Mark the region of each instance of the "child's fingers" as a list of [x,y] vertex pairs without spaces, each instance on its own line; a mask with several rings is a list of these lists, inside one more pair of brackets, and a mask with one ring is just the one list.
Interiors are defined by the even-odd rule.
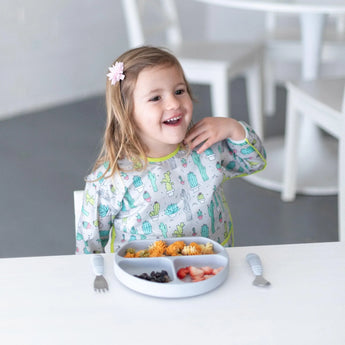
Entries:
[[190,143],[190,142],[194,141],[197,137],[203,136],[203,139],[206,140],[208,136],[211,136],[215,131],[213,127],[207,124],[205,125],[203,121],[201,121],[195,125],[190,129],[185,138],[185,141]]
[[204,132],[199,135],[195,137],[193,137],[193,139],[188,142],[187,142],[189,147],[190,147],[191,151],[192,150],[199,145],[209,139],[207,133]]
[[205,131],[205,130],[204,126],[203,126],[198,123],[194,125],[188,132],[185,139],[188,141],[192,141],[194,138],[198,136]]
[[218,141],[211,137],[209,137],[205,140],[204,140],[202,145],[198,148],[197,153],[200,154],[210,147]]
[[210,147],[216,142],[218,141],[213,140],[210,138],[206,140],[205,140],[202,145],[198,148],[196,152],[199,154],[203,153],[206,150]]
[[187,134],[184,141],[191,149],[193,149],[198,146],[201,145],[197,152],[201,153],[218,141],[223,140],[227,136],[228,128],[228,123],[229,119],[215,118],[204,118],[193,126]]
[[210,133],[208,132],[203,132],[202,134],[198,136],[189,143],[188,144],[191,150],[192,150],[200,145],[202,145],[197,149],[197,153],[199,153],[199,154],[203,152],[208,148],[218,141],[216,136],[210,135]]

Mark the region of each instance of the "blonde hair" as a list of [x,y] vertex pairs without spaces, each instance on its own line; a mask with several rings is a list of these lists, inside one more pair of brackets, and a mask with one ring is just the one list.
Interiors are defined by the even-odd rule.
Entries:
[[139,73],[144,69],[162,65],[175,66],[181,71],[189,95],[193,100],[190,86],[186,79],[182,68],[177,58],[165,49],[148,46],[144,46],[132,49],[119,56],[115,61],[123,62],[125,78],[114,85],[107,79],[106,86],[106,97],[107,119],[102,148],[93,169],[94,170],[106,162],[108,166],[106,171],[103,175],[111,176],[122,170],[118,163],[120,160],[125,158],[132,162],[134,167],[139,170],[143,169],[147,166],[146,148],[137,135],[137,129],[133,117],[133,94]]

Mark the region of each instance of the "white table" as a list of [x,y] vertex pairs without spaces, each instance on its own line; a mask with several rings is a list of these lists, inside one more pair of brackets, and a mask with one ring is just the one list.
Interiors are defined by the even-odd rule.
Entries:
[[[300,14],[301,21],[303,57],[302,66],[302,79],[307,80],[317,79],[319,72],[320,56],[325,17],[330,14],[340,14],[345,13],[345,1],[340,0],[227,0],[195,0],[200,2],[240,9],[271,12],[292,13]],[[334,140],[325,140],[318,129],[309,122],[305,121],[301,134],[300,149],[300,162],[298,166],[297,191],[304,194],[315,195],[323,195],[336,194],[338,190],[337,175],[337,146]],[[278,191],[282,189],[284,154],[284,138],[265,139],[265,146],[268,156],[268,165],[264,172],[245,178],[260,186]],[[315,152],[319,153],[316,157]],[[322,161],[320,164],[320,156]]]
[[[90,255],[0,259],[0,329],[1,343],[6,345],[105,344],[210,344],[287,345],[324,344],[345,345],[345,243],[328,243],[227,248],[230,260],[229,276],[225,282],[215,290],[203,295],[182,299],[163,299],[142,295],[123,286],[113,274],[113,254],[105,254],[105,274],[110,290],[103,294],[94,292],[92,287],[93,277]],[[260,255],[264,265],[265,275],[273,284],[268,288],[259,288],[252,285],[253,276],[245,260],[247,252],[255,252]]]

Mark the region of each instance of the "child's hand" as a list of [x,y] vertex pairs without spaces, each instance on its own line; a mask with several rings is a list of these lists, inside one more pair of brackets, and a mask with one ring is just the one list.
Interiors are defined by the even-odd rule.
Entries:
[[232,118],[214,117],[206,117],[194,125],[187,134],[183,142],[192,150],[200,144],[203,143],[201,147],[196,152],[200,154],[215,143],[223,140],[227,138],[234,140],[243,140],[245,137],[245,131],[243,127],[239,122]]

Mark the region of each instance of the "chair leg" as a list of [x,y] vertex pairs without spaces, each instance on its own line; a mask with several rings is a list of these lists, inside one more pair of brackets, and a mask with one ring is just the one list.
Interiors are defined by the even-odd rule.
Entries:
[[287,102],[286,124],[285,135],[285,157],[283,173],[283,182],[281,198],[284,201],[294,201],[296,194],[297,166],[298,147],[298,143],[300,124],[300,115],[298,114],[298,110],[293,100],[293,96],[289,92]]
[[[339,237],[339,241],[345,241],[345,178],[344,180],[345,172],[345,138],[339,138],[339,151],[338,155],[339,157],[338,166],[339,164],[338,173],[338,181],[339,185],[338,200],[338,221]],[[345,129],[343,128],[343,133]]]
[[231,115],[229,110],[230,108],[230,98],[229,81],[227,75],[225,71],[218,72],[220,73],[215,74],[210,86],[211,102],[212,111],[212,115],[218,117],[230,117]]
[[261,74],[262,72],[260,64],[256,64],[247,70],[246,77],[246,88],[249,120],[250,124],[260,137],[263,138],[264,136],[264,122],[262,108],[262,78]]
[[270,60],[266,57],[265,60],[264,64],[263,81],[264,87],[263,85],[264,101],[264,111],[265,115],[269,116],[273,116],[275,114],[276,106],[276,86],[274,76],[274,71],[273,73],[274,65],[273,67],[274,62]]

